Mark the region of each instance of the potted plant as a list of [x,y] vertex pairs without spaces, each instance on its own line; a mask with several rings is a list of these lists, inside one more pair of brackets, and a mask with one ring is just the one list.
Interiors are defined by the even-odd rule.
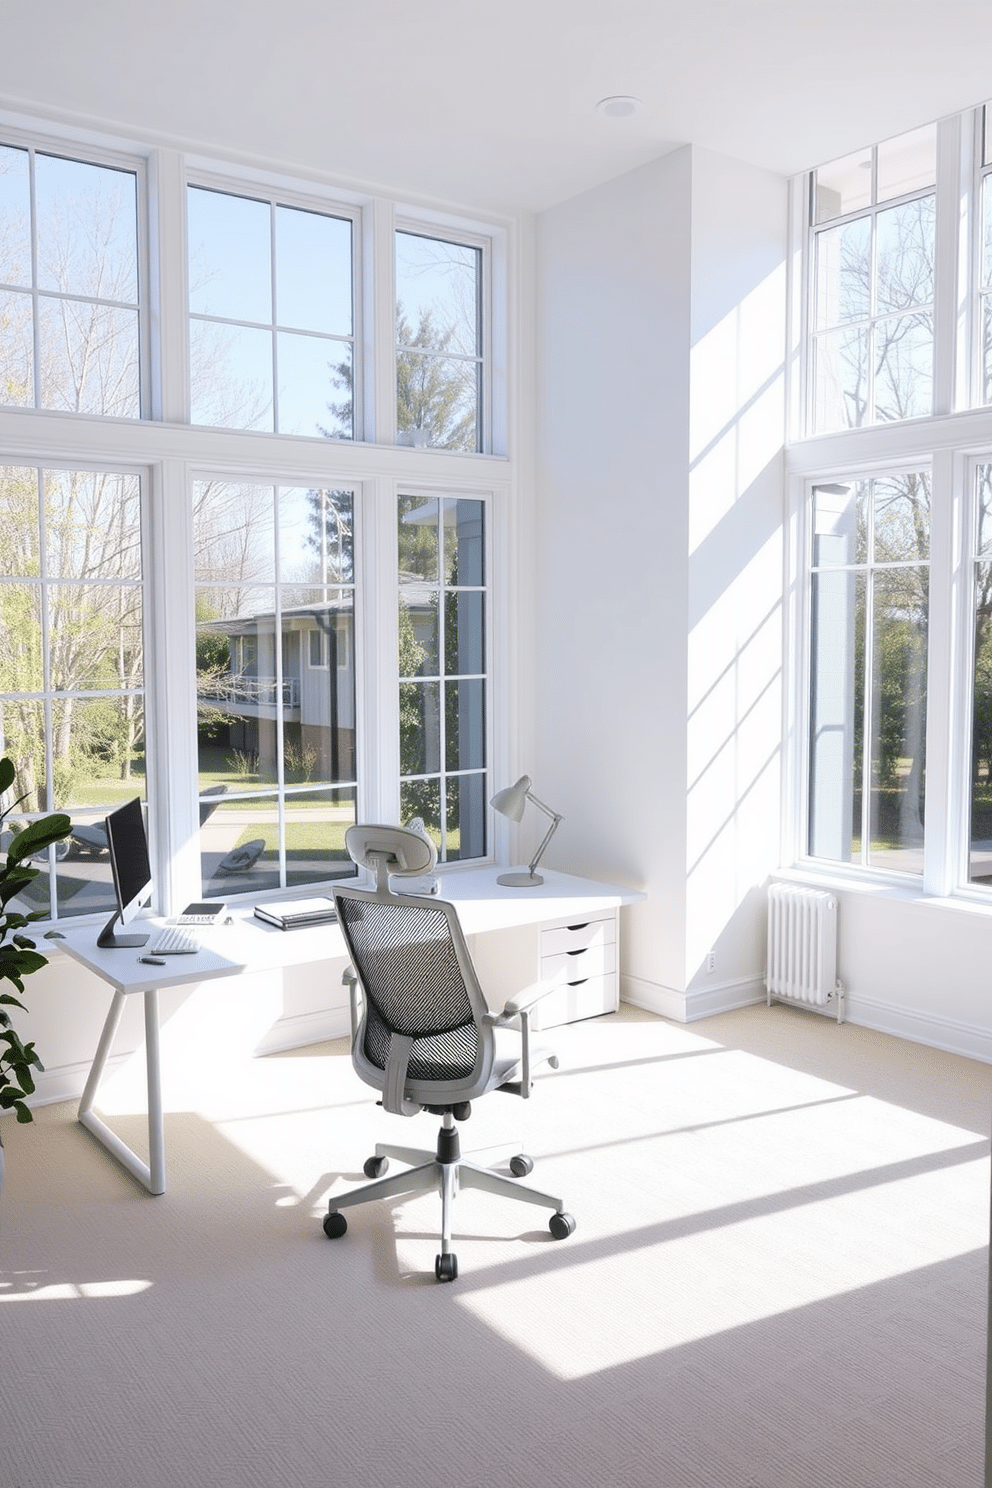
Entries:
[[[48,917],[45,910],[22,913],[8,906],[41,871],[30,860],[45,851],[49,846],[68,837],[71,821],[66,814],[52,814],[34,821],[6,842],[6,862],[0,868],[0,981],[9,980],[21,995],[24,991],[24,978],[47,964],[47,958],[37,951],[33,940],[22,932],[31,922]],[[33,1071],[43,1068],[32,1041],[24,1044],[13,1026],[8,1008],[23,1009],[23,1005],[14,994],[0,991],[0,1113],[14,1109],[18,1122],[27,1123],[34,1119],[25,1099],[35,1091]],[[15,781],[16,770],[10,758],[0,759],[0,797],[7,793]],[[0,813],[0,829],[8,814],[20,805],[22,797]],[[3,1172],[2,1138],[0,1134],[0,1183]]]

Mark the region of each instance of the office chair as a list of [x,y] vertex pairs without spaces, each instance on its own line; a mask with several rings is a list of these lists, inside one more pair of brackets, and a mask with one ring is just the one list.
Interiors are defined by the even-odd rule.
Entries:
[[[385,1110],[411,1117],[423,1109],[443,1117],[435,1152],[382,1143],[364,1165],[365,1176],[376,1181],[331,1198],[323,1229],[334,1240],[348,1229],[342,1209],[373,1200],[437,1188],[442,1201],[441,1250],[435,1261],[435,1278],[442,1283],[457,1278],[457,1259],[451,1248],[451,1208],[459,1187],[473,1187],[554,1210],[548,1225],[555,1240],[573,1234],[575,1222],[560,1199],[515,1182],[533,1169],[532,1159],[520,1153],[510,1159],[512,1179],[461,1158],[457,1123],[469,1118],[472,1099],[498,1088],[529,1098],[532,1066],[542,1061],[558,1067],[553,1050],[530,1045],[530,1011],[550,986],[532,988],[508,1001],[500,1013],[489,1012],[453,905],[437,898],[394,892],[389,879],[427,875],[437,860],[433,842],[417,831],[394,826],[355,825],[346,833],[346,846],[353,861],[376,872],[376,889],[338,885],[333,889],[340,924],[352,962],[345,976],[350,995],[353,1065],[360,1078],[381,1092]],[[412,1165],[404,1171],[384,1178],[390,1157]]]

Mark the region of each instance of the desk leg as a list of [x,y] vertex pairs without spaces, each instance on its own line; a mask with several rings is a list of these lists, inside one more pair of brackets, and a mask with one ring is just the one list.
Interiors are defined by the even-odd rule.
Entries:
[[125,994],[115,991],[77,1113],[79,1123],[154,1195],[165,1192],[164,1125],[161,1084],[158,997],[155,988],[144,991],[149,1153],[148,1165],[112,1131],[92,1109],[122,1015]]

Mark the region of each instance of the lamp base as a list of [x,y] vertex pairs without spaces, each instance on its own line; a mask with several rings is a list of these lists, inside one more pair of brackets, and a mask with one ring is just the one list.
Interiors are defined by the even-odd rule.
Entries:
[[496,882],[500,885],[514,887],[526,887],[539,886],[544,882],[543,877],[539,874],[528,871],[517,871],[499,875]]

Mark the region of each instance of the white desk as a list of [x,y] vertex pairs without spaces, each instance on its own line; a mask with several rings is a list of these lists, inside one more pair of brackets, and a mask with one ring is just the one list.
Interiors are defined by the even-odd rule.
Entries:
[[[336,923],[285,931],[263,924],[247,909],[234,913],[234,924],[196,929],[203,945],[199,953],[168,956],[163,967],[141,963],[152,942],[142,949],[104,949],[96,945],[100,924],[68,930],[59,947],[115,989],[78,1109],[79,1123],[154,1195],[164,1193],[166,1185],[164,1123],[161,1078],[159,995],[160,990],[239,974],[346,957],[345,943]],[[605,942],[621,905],[643,898],[641,893],[545,870],[545,883],[534,889],[510,889],[496,884],[496,867],[443,875],[440,896],[455,903],[476,963],[490,961],[478,968],[484,986],[512,981],[514,991],[546,974],[562,981],[564,1001],[554,1022],[616,1008],[616,929]],[[149,1158],[147,1163],[114,1133],[93,1109],[127,997],[137,993],[144,997]],[[613,968],[579,979],[584,995],[594,994],[585,1011],[570,1011],[568,976],[582,959]],[[505,953],[508,937],[490,934],[518,929],[532,932],[509,958]],[[567,949],[560,948],[561,933],[571,934],[576,944]],[[153,933],[163,921],[136,921]],[[552,957],[566,957],[559,967]]]

